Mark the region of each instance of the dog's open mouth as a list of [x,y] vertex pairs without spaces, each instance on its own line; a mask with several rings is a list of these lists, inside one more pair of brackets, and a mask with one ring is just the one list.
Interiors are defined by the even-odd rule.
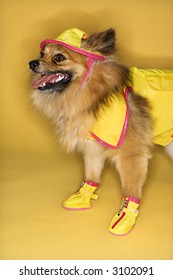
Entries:
[[45,74],[40,78],[33,82],[32,87],[40,91],[62,91],[68,84],[71,80],[72,76],[70,73],[64,72],[58,72],[56,73],[51,73]]

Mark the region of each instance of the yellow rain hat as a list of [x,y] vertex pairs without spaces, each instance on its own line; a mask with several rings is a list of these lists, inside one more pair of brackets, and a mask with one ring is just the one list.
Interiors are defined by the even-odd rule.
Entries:
[[81,43],[83,39],[84,40],[88,38],[88,35],[84,32],[76,28],[72,28],[65,31],[61,34],[55,39],[46,39],[40,44],[40,48],[43,49],[46,44],[49,43],[54,43],[65,46],[66,47],[74,51],[82,54],[86,56],[90,57],[94,59],[103,60],[106,58],[96,52],[93,52],[85,49],[81,47]]

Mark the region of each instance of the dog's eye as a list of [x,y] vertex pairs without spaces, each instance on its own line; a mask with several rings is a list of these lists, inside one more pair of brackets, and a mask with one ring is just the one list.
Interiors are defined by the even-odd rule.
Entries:
[[60,62],[66,60],[66,57],[64,55],[60,54],[56,54],[54,57],[54,59],[56,62]]

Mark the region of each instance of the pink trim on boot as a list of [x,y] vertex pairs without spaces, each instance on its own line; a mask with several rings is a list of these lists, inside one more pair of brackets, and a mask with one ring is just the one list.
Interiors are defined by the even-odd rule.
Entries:
[[91,186],[95,187],[99,187],[99,183],[96,183],[92,181],[84,181],[84,183],[86,183]]

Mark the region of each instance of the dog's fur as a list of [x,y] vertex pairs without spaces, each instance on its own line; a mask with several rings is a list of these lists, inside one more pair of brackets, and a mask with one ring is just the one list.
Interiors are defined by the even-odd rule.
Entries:
[[[87,79],[83,84],[83,79],[84,75],[87,70],[87,57],[57,44],[53,43],[47,44],[42,51],[40,59],[33,61],[37,63],[32,68],[30,61],[30,67],[34,73],[33,78],[34,81],[47,74],[59,72],[67,73],[70,79],[64,84],[59,84],[58,88],[54,88],[42,90],[35,89],[32,94],[32,99],[36,107],[40,109],[55,123],[60,142],[66,147],[67,151],[73,151],[77,149],[83,153],[85,165],[85,180],[96,182],[100,182],[102,170],[106,160],[112,161],[116,166],[121,178],[123,195],[126,196],[132,196],[140,199],[142,195],[142,188],[146,178],[148,166],[148,160],[151,156],[150,151],[153,145],[152,132],[152,123],[150,115],[150,107],[147,100],[131,92],[128,97],[128,103],[130,110],[130,116],[125,139],[121,147],[115,150],[107,148],[95,141],[87,140],[87,136],[92,126],[98,115],[99,109],[104,106],[109,106],[109,100],[122,86],[126,84],[129,78],[129,70],[117,62],[115,54],[116,48],[115,41],[115,32],[112,28],[103,32],[95,33],[90,36],[82,43],[82,47],[88,50],[98,52],[107,58],[103,61],[96,61]],[[58,63],[56,54],[63,54],[62,58]]]

